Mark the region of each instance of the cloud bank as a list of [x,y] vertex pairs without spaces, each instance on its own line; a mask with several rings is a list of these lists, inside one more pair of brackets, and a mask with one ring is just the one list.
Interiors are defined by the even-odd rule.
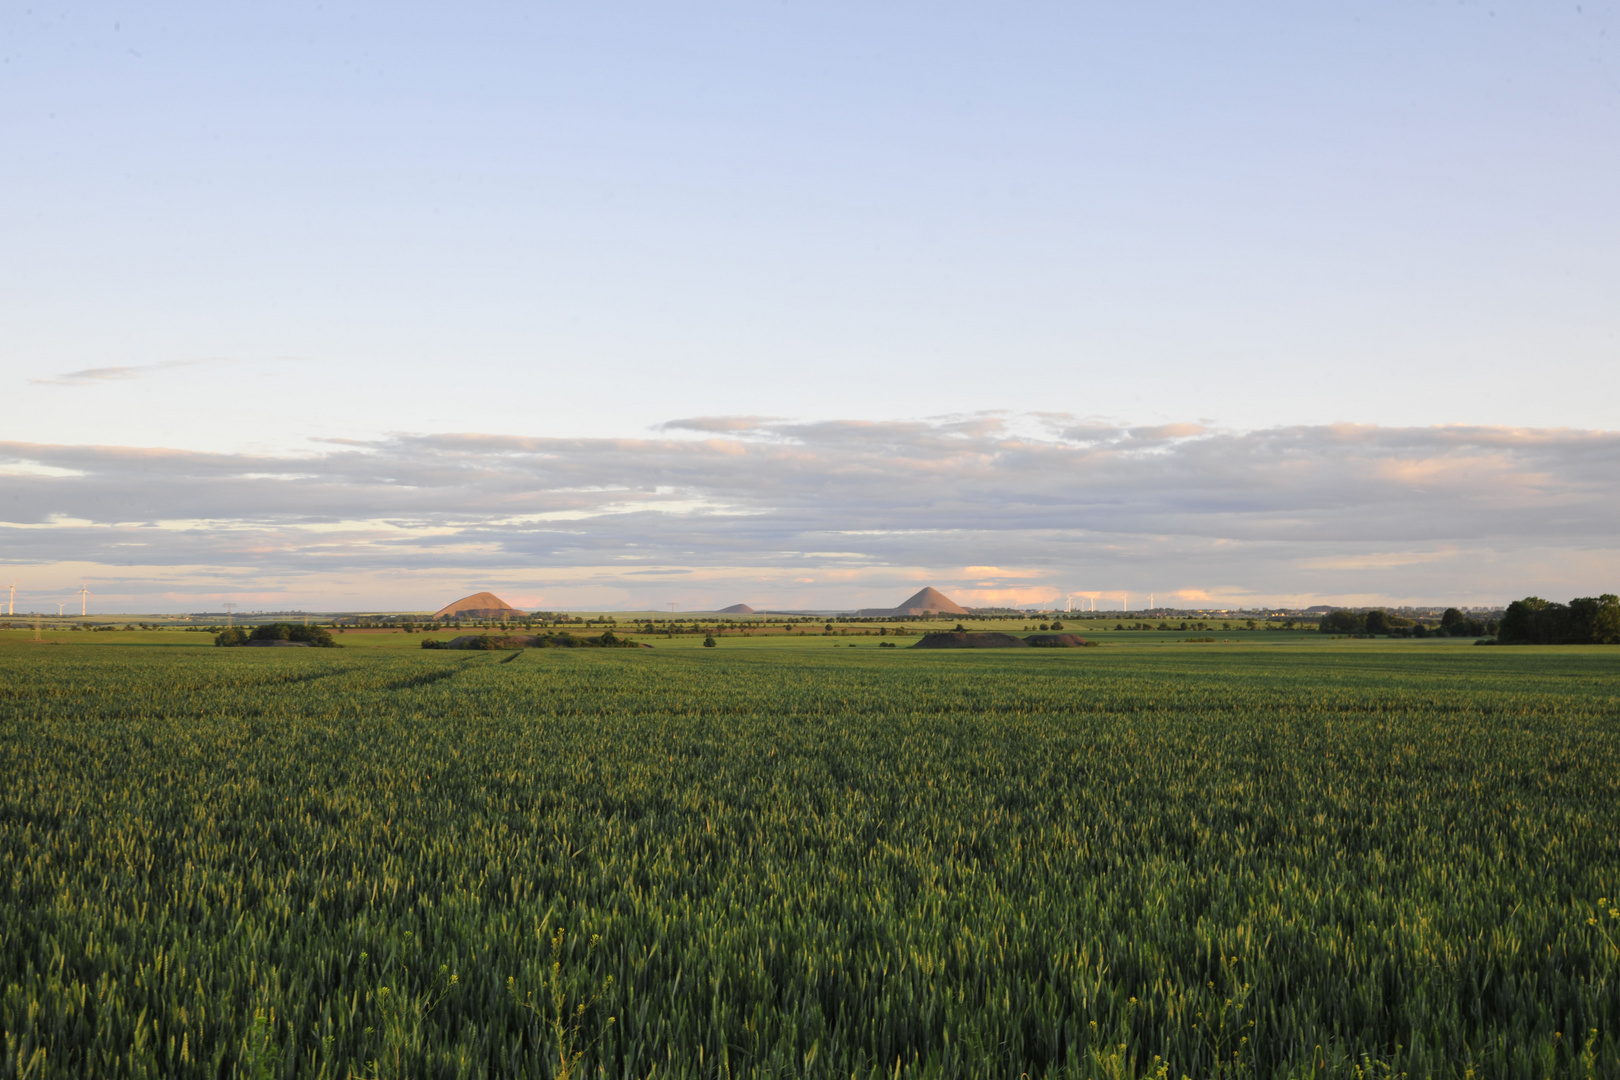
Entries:
[[1392,428],[1344,425],[1222,432],[1188,424],[1133,428],[1084,423],[1067,416],[973,415],[912,421],[808,423],[757,417],[710,417],[672,421],[644,439],[562,439],[479,434],[402,435],[374,441],[327,440],[301,456],[211,454],[157,449],[0,443],[0,540],[17,576],[98,579],[102,594],[172,606],[228,594],[321,607],[426,607],[442,602],[445,590],[495,586],[530,604],[578,608],[743,602],[820,607],[891,603],[919,582],[939,584],[976,603],[1033,602],[1072,592],[1104,594],[1099,606],[1117,606],[1120,592],[1178,602],[1489,602],[1536,591],[1560,597],[1614,588],[1620,507],[1620,432],[1470,427]]

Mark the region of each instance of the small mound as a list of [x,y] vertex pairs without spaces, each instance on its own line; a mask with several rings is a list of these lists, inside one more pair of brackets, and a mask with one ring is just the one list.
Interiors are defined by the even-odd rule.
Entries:
[[512,650],[528,648],[653,648],[650,644],[638,642],[618,636],[609,631],[598,636],[577,638],[566,632],[547,635],[528,636],[524,635],[503,636],[486,634],[459,636],[443,643],[428,638],[422,642],[422,647],[429,649],[454,649],[479,651]]
[[935,632],[927,634],[910,648],[1017,648],[1026,647],[1026,641],[1015,636],[996,632]]
[[1024,640],[1027,645],[1034,647],[1055,647],[1060,648],[1091,647],[1095,644],[1090,642],[1078,635],[1066,633],[1029,634]]
[[267,647],[289,647],[310,648],[310,643],[301,641],[279,640],[249,640],[242,643],[244,647],[256,647],[260,648]]
[[731,606],[720,609],[716,614],[752,614],[756,613],[755,609],[746,604],[739,603]]

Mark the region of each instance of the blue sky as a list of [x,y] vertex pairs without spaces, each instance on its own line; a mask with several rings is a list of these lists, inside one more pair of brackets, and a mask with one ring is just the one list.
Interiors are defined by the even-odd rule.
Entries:
[[[1216,598],[1445,600],[1612,588],[1604,530],[1549,542],[1487,515],[1440,536],[1420,508],[1467,501],[1446,424],[1569,449],[1579,460],[1537,456],[1540,481],[1596,507],[1617,493],[1582,470],[1620,421],[1620,11],[1615,4],[1446,3],[1342,5],[500,5],[10,5],[0,18],[0,383],[6,398],[0,556],[42,596],[94,577],[111,607],[186,608],[213,597],[326,606],[434,607],[444,591],[499,586],[556,606],[731,602],[888,603],[921,580],[998,598],[1076,589],[1183,590]],[[420,507],[413,543],[446,528],[474,530],[483,546],[398,557],[369,540],[328,570],[297,531],[347,520],[293,463],[332,462],[333,447],[360,443],[414,477],[446,434],[642,446],[644,469],[617,468],[614,490],[667,490],[662,509],[638,508],[691,542],[656,554],[667,581],[639,585],[607,530],[585,545],[500,528],[461,501]],[[1185,545],[1283,543],[1221,525],[1277,485],[1258,463],[1244,468],[1254,487],[1123,528],[1103,525],[1074,433],[1189,425],[1238,454],[1264,431],[1315,432],[1324,461],[1343,453],[1345,423],[1414,455],[1380,476],[1424,477],[1422,492],[1375,535],[1313,535],[1308,553],[1189,554]],[[1074,548],[1026,550],[1029,522],[981,537],[942,525],[908,545],[832,544],[861,565],[805,555],[800,534],[727,532],[719,506],[782,521],[819,513],[758,500],[784,466],[758,447],[791,443],[824,466],[818,533],[868,536],[866,506],[907,506],[920,486],[908,450],[860,463],[886,483],[849,497],[849,459],[825,440],[850,422],[992,440],[1004,465],[1014,438],[1077,455],[1045,488]],[[156,452],[219,455],[277,479],[276,511],[211,511],[149,476],[139,510],[90,494]],[[760,477],[665,475],[682,442],[726,442]],[[992,490],[1028,487],[1014,477],[952,506],[958,516],[996,521]],[[184,550],[142,540],[119,560],[105,536],[144,529],[187,540]],[[1133,476],[1157,500],[1186,488],[1168,463]],[[1349,510],[1365,487],[1301,494]],[[525,505],[553,505],[547,477],[529,477]],[[251,532],[271,555],[244,555],[230,539]],[[666,426],[689,417],[755,417],[743,423]],[[1518,515],[1545,508],[1519,488]]]

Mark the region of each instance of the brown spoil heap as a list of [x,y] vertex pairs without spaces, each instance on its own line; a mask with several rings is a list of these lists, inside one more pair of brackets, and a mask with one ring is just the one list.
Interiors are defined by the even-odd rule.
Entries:
[[720,609],[716,614],[753,614],[757,612],[752,607],[746,604],[739,603],[731,606]]
[[433,620],[472,619],[500,619],[522,617],[525,613],[512,607],[493,594],[486,591],[477,593],[459,600],[439,610],[433,615]]
[[1025,640],[1009,634],[994,632],[937,632],[927,634],[910,648],[1027,648]]
[[965,615],[968,611],[934,588],[928,587],[918,592],[898,606],[891,609],[863,609],[857,612],[857,616],[888,616],[915,617],[933,614],[942,614]]

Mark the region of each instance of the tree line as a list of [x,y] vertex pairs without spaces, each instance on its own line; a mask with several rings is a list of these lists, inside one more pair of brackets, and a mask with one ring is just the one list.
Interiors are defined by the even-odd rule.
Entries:
[[1610,593],[1596,597],[1576,598],[1566,605],[1532,596],[1510,603],[1499,622],[1479,619],[1455,608],[1447,608],[1437,625],[1407,618],[1381,609],[1358,612],[1343,610],[1330,612],[1321,618],[1318,627],[1322,633],[1374,636],[1413,637],[1437,636],[1495,638],[1499,644],[1620,644],[1620,597]]
[[1323,633],[1377,636],[1420,637],[1435,636],[1466,637],[1485,637],[1494,634],[1497,628],[1494,622],[1473,617],[1456,608],[1448,608],[1442,615],[1438,625],[1408,618],[1380,609],[1358,612],[1343,610],[1329,612],[1321,618],[1317,628]]
[[1511,603],[1504,614],[1498,632],[1498,641],[1504,644],[1620,644],[1620,595],[1604,594],[1597,597],[1576,598],[1566,605],[1532,596]]

